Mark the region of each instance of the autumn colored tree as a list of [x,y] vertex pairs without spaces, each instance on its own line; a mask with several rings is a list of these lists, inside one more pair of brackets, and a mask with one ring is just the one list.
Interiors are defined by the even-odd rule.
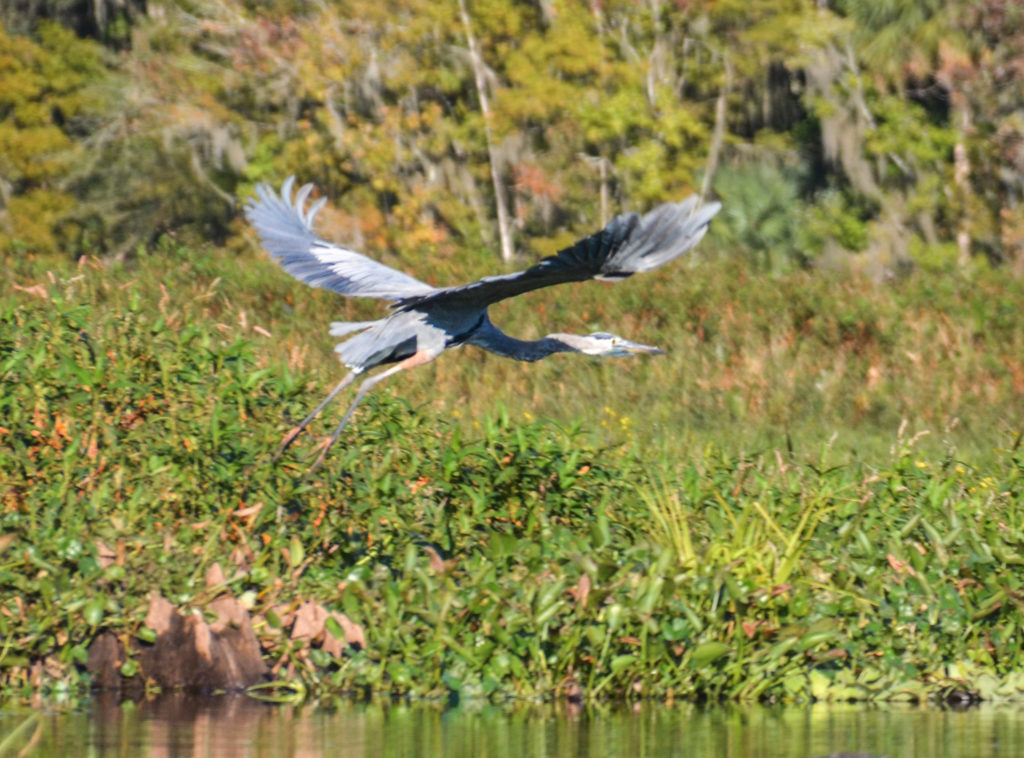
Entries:
[[17,0],[0,14],[7,27],[0,35],[0,248],[123,255],[168,233],[184,239],[230,242],[240,230],[236,212],[255,182],[297,174],[334,198],[337,209],[322,216],[327,232],[378,255],[542,254],[595,227],[623,208],[640,210],[693,191],[722,198],[721,236],[754,265],[775,268],[844,260],[884,278],[918,262],[948,266],[982,253],[993,262],[1020,261],[1024,242],[1022,90],[1024,11],[1011,0],[932,0],[883,4],[867,0],[709,0],[705,2],[592,0],[337,0],[314,4],[293,0],[79,3],[75,0]]
[[89,220],[81,214],[72,191],[76,171],[85,158],[87,140],[94,134],[105,107],[99,84],[110,75],[100,47],[93,42],[78,39],[71,31],[55,23],[40,24],[36,39],[9,34],[0,25],[0,251],[24,250],[49,252],[82,242],[88,235]]

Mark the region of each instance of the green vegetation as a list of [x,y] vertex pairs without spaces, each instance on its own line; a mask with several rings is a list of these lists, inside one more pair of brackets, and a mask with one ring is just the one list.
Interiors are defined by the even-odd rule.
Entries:
[[[202,255],[169,245],[131,265],[107,267],[88,261],[44,274],[30,261],[20,262],[0,300],[0,491],[1,677],[6,695],[80,693],[86,646],[99,630],[151,641],[144,619],[153,590],[187,611],[228,592],[250,609],[259,639],[279,678],[322,693],[365,690],[445,696],[719,697],[749,699],[943,697],[955,692],[1015,698],[1019,691],[1024,475],[1015,362],[1022,354],[1007,303],[1020,298],[1018,282],[977,274],[971,286],[920,272],[894,291],[791,277],[752,281],[731,263],[705,262],[677,277],[694,289],[672,300],[665,277],[579,290],[635,336],[657,331],[673,352],[661,362],[549,361],[526,369],[470,352],[440,362],[433,375],[373,395],[320,473],[301,477],[317,440],[307,438],[277,467],[267,460],[277,442],[338,374],[322,331],[326,305],[263,261],[214,250]],[[359,626],[366,647],[311,640],[294,632],[292,610],[310,598]],[[536,293],[523,326],[558,318],[557,293]],[[465,415],[453,423],[429,405],[416,409],[395,398],[426,399],[434,392]],[[792,407],[791,446],[766,441],[784,407]],[[525,417],[540,391],[549,394],[550,422]],[[811,374],[815,385],[795,380],[811,361],[834,367],[834,375]],[[865,449],[854,455],[812,433],[842,435]],[[748,385],[754,376],[774,384],[770,394]],[[898,430],[900,412],[914,421]]]

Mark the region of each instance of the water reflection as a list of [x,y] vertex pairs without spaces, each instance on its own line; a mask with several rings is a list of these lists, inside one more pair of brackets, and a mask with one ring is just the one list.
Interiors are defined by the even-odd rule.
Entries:
[[[612,756],[639,758],[805,758],[842,752],[887,755],[893,758],[1009,758],[1024,755],[1024,709],[987,707],[960,712],[936,708],[874,708],[859,706],[765,707],[699,707],[687,704],[646,704],[633,709],[607,708],[577,710],[553,706],[469,706],[447,709],[427,704],[358,703],[331,710],[263,704],[243,697],[200,699],[170,696],[134,704],[99,698],[83,713],[43,713],[36,729],[21,731],[14,751],[28,743],[27,731],[34,733],[30,756],[105,756],[159,758],[202,756],[209,758],[402,758],[428,755],[449,758],[593,758]],[[25,713],[0,712],[0,743],[31,716]]]

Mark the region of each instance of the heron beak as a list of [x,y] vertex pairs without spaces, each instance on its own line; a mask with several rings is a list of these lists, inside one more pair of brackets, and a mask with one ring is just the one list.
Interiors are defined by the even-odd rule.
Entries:
[[618,346],[632,354],[652,354],[656,355],[665,354],[666,351],[654,346],[651,346],[624,340]]

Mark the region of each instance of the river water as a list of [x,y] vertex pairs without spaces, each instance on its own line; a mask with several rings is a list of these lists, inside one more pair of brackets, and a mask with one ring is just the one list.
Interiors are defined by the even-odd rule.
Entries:
[[431,704],[380,702],[342,705],[332,709],[264,704],[242,697],[199,699],[172,696],[135,704],[100,698],[81,711],[0,709],[0,758],[7,755],[154,758],[201,756],[208,758],[411,758],[421,756],[460,758],[802,758],[846,753],[906,758],[1021,758],[1024,754],[1024,707],[985,706],[958,711],[936,707],[869,707],[861,705],[702,707],[689,704],[642,704],[634,707],[510,706],[476,705],[446,708]]

